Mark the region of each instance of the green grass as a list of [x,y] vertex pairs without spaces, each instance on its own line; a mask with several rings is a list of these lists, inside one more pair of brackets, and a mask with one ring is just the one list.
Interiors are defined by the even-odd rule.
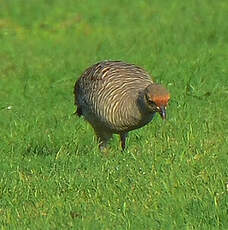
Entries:
[[[228,98],[228,43],[227,20],[228,2],[224,0],[181,1],[181,0],[154,1],[120,0],[115,1],[33,0],[1,0],[0,5],[0,171],[0,229],[208,229],[228,229],[228,194],[226,186],[228,179],[228,137],[227,132],[228,122]],[[72,115],[75,110],[72,91],[75,81],[88,66],[104,59],[127,61],[143,67],[159,82],[163,84],[170,90],[172,97],[167,113],[167,121],[163,122],[158,116],[148,125],[131,133],[127,142],[127,150],[121,154],[119,140],[115,136],[110,145],[109,153],[105,155],[99,152],[91,127],[84,121]]]

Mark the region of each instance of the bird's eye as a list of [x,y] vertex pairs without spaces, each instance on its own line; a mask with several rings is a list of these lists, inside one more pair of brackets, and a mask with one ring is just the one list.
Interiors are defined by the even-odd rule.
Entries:
[[147,101],[147,102],[149,105],[154,107],[155,106],[156,106],[155,102],[153,100],[152,101],[150,97],[146,97]]
[[148,103],[151,105],[155,105],[155,104],[152,100],[148,100]]

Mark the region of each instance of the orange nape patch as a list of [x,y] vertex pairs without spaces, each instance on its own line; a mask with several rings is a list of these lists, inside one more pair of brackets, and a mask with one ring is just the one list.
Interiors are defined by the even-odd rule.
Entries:
[[170,98],[170,95],[164,95],[162,96],[154,96],[151,98],[154,103],[158,106],[160,107],[161,106],[167,106],[168,102]]

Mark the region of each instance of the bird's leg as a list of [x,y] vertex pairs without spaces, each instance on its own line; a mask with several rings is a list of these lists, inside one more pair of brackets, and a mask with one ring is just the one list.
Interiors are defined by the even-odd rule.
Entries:
[[108,143],[112,136],[112,134],[110,133],[98,132],[96,129],[95,131],[97,138],[97,140],[99,145],[99,149],[102,151],[104,151],[105,150]]
[[107,145],[107,142],[109,141],[103,140],[102,139],[98,137],[97,139],[98,141],[98,145],[101,152],[102,150],[102,152],[106,149]]
[[121,143],[122,151],[124,151],[126,144],[126,139],[128,135],[128,133],[123,133],[119,135],[121,136],[120,137]]

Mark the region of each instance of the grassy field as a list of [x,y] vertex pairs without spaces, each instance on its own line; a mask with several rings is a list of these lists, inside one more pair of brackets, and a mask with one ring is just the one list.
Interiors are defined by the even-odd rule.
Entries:
[[[228,229],[228,115],[228,33],[227,20],[228,4],[226,0],[181,1],[181,0],[154,1],[120,0],[115,1],[75,0],[0,0],[0,229],[176,229]],[[117,135],[112,141],[107,155],[100,153],[91,127],[84,121],[72,115],[75,110],[72,91],[75,81],[88,66],[104,59],[121,60],[141,66],[170,90],[172,97],[167,113],[167,121],[163,122],[158,115],[149,125],[130,133],[126,151],[122,153]]]

